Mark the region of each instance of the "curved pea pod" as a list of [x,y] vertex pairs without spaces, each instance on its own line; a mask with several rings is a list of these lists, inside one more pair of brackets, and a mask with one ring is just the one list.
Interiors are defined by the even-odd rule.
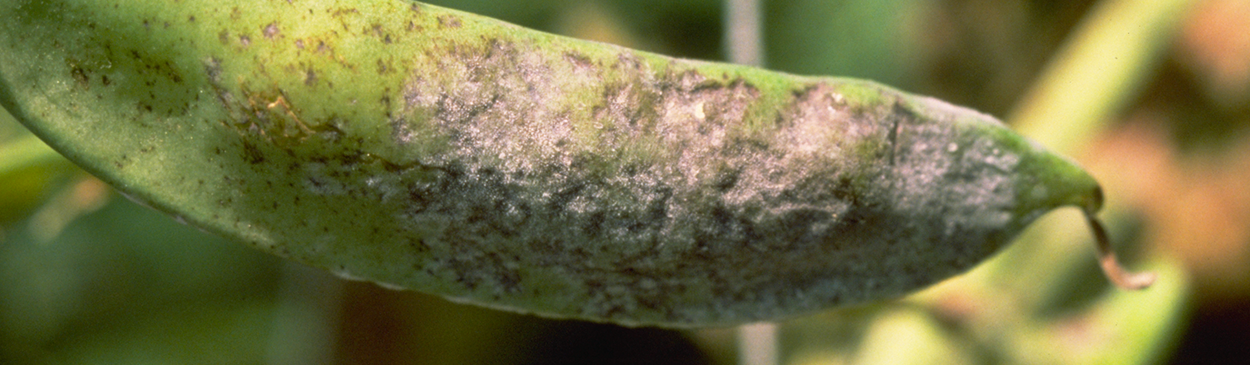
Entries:
[[11,0],[0,6],[0,102],[52,146],[129,196],[193,225],[275,254],[355,278],[442,295],[452,300],[543,315],[638,325],[705,326],[784,318],[827,308],[895,297],[963,272],[994,253],[1039,215],[1061,206],[1077,206],[1092,214],[1102,202],[1097,183],[1078,167],[1011,132],[991,116],[859,79],[801,77],[740,66],[677,59],[536,32],[474,15],[402,0],[249,0],[245,1]]

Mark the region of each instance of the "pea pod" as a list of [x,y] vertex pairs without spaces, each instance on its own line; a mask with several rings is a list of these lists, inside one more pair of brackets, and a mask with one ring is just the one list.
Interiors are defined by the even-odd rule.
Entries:
[[[532,31],[475,15],[402,0],[8,0],[0,8],[0,103],[57,150],[131,197],[189,223],[266,251],[350,277],[442,295],[452,300],[539,314],[633,325],[706,326],[779,319],[832,307],[895,297],[963,272],[994,253],[1038,216],[1060,206],[1077,206],[1092,214],[1102,204],[1098,184],[1076,165],[1018,136],[988,115],[859,79],[802,77],[741,66],[678,59]],[[1100,235],[1110,269],[1119,269]]]

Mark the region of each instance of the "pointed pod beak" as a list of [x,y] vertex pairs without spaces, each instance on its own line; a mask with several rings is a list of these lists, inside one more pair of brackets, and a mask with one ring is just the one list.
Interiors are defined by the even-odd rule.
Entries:
[[948,203],[994,209],[1005,209],[1012,217],[1012,228],[1021,229],[1046,212],[1064,206],[1076,206],[1090,214],[1100,211],[1103,201],[1103,194],[1098,182],[1076,163],[1066,157],[1051,152],[1035,142],[1012,131],[992,116],[927,97],[905,98],[903,102],[917,117],[904,131],[910,138],[900,137],[900,144],[920,156],[947,166],[939,172],[945,184],[964,187],[943,189]]
[[1104,227],[1095,215],[1104,204],[1103,191],[1095,179],[1070,159],[1047,150],[1035,142],[1015,133],[990,116],[968,109],[951,105],[936,99],[918,97],[910,99],[915,115],[926,117],[916,119],[913,129],[923,131],[926,125],[948,125],[950,129],[946,134],[930,133],[930,137],[943,136],[949,141],[948,156],[932,159],[954,161],[944,173],[945,183],[963,188],[930,189],[938,191],[942,201],[953,206],[963,206],[965,211],[977,213],[968,216],[980,219],[1011,217],[988,236],[997,238],[982,242],[984,249],[996,249],[996,244],[1005,244],[1041,215],[1060,207],[1073,206],[1082,209],[1093,232],[1100,265],[1111,282],[1124,289],[1133,290],[1146,288],[1154,282],[1155,276],[1150,273],[1132,273],[1123,268],[1118,261]]

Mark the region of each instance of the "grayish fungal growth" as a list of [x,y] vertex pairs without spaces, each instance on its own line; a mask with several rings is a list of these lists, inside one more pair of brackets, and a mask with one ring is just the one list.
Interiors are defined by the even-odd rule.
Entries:
[[[88,156],[69,156],[137,200],[261,249],[355,278],[442,295],[454,300],[526,312],[632,325],[705,326],[778,319],[832,307],[895,297],[962,272],[993,253],[1041,213],[1067,204],[1095,211],[1100,203],[1096,183],[1077,167],[1010,132],[990,116],[865,81],[835,78],[806,78],[737,66],[676,59],[534,32],[472,15],[400,0],[318,1],[18,1],[0,5],[0,43],[14,60],[56,60],[0,63],[0,101],[54,146],[90,151]],[[99,15],[118,12],[141,23]]]

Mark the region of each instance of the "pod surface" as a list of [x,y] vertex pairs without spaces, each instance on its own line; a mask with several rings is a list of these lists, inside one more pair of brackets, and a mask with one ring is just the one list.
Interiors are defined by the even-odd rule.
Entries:
[[1040,214],[1067,204],[1094,211],[1101,202],[1096,182],[1077,167],[1009,131],[990,116],[863,80],[801,77],[746,67],[677,59],[536,32],[474,15],[403,0],[111,1],[15,0],[0,7],[0,103],[57,150],[132,197],[194,225],[276,254],[351,277],[442,295],[454,300],[525,312],[633,325],[708,326],[784,318],[832,307],[894,297],[961,273],[994,253]]

